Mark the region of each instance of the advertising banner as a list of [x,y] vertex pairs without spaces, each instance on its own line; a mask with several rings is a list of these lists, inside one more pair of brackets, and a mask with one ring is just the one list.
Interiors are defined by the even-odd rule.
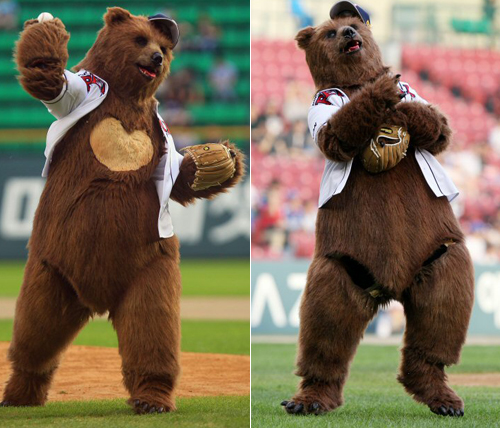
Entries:
[[[305,287],[307,271],[310,262],[306,260],[293,260],[280,262],[261,262],[253,261],[251,271],[252,280],[251,287],[251,312],[252,334],[261,335],[282,335],[298,333],[300,300]],[[469,331],[471,335],[500,335],[500,265],[475,265],[475,301]],[[397,333],[401,333],[404,327],[404,319],[403,306],[397,302],[393,302],[388,308],[381,310],[369,327],[368,331],[384,337]]]
[[[183,207],[172,201],[170,206],[175,232],[181,243],[181,257],[249,257],[250,236],[249,215],[250,210],[249,191],[249,181],[247,180],[226,194],[221,195],[213,201],[201,200],[188,207]],[[27,154],[13,155],[4,154],[0,155],[0,259],[24,259],[27,255],[26,246],[31,233],[33,217],[46,181],[40,176],[44,161],[43,154]]]

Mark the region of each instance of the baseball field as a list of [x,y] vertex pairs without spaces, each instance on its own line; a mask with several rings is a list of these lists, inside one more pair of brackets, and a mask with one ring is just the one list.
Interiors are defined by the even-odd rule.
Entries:
[[361,345],[355,358],[344,394],[345,404],[330,414],[319,416],[295,416],[287,415],[280,406],[280,401],[292,397],[299,379],[293,375],[295,354],[295,345],[281,344],[252,344],[252,428],[331,427],[399,427],[414,427],[423,428],[430,427],[500,427],[500,346],[464,346],[461,364],[448,370],[450,382],[454,388],[465,401],[465,416],[461,418],[453,418],[438,416],[430,412],[427,407],[416,403],[407,395],[396,379],[399,361],[399,351],[397,346]]
[[[177,393],[177,412],[169,414],[136,416],[126,404],[127,393],[121,383],[120,364],[116,334],[106,318],[98,318],[90,322],[81,332],[65,354],[50,392],[48,405],[37,408],[0,408],[0,426],[5,427],[102,427],[150,427],[162,425],[181,427],[244,427],[249,425],[250,357],[249,302],[249,260],[186,260],[181,262],[183,278],[183,296],[181,309],[182,325],[182,374]],[[0,267],[0,395],[8,377],[9,369],[6,354],[12,331],[14,303],[22,280],[24,263],[1,262]]]

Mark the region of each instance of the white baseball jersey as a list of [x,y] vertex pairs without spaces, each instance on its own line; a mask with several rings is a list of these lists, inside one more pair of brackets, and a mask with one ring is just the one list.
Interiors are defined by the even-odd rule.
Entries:
[[[45,153],[46,161],[42,173],[42,177],[47,177],[49,171],[54,149],[71,127],[75,125],[77,121],[100,105],[106,97],[108,92],[108,84],[101,78],[85,70],[80,70],[75,74],[65,70],[64,74],[65,82],[60,95],[51,101],[43,101],[51,114],[55,116],[57,120],[50,126],[47,136]],[[166,149],[166,153],[162,158],[152,177],[155,183],[160,203],[160,211],[158,217],[158,228],[160,237],[165,238],[173,236],[173,227],[168,205],[171,191],[178,175],[183,158],[176,150],[174,141],[165,123],[159,114],[157,105],[156,111],[160,126],[163,132]]]
[[[316,143],[317,137],[320,130],[337,111],[350,101],[348,96],[341,89],[332,88],[320,91],[316,94],[308,114],[308,123],[311,134]],[[444,169],[431,153],[426,150],[415,148],[415,156],[428,185],[437,197],[446,196],[450,202],[460,193]],[[334,195],[338,194],[344,189],[352,167],[353,159],[346,162],[338,162],[327,159],[320,187],[319,207],[324,206]],[[406,82],[400,82],[399,87],[404,97],[401,102],[419,102],[427,104],[427,101],[422,98]]]

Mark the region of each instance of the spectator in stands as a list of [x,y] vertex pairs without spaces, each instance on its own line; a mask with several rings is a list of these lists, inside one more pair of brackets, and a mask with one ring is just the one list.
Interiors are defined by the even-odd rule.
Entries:
[[213,99],[220,101],[227,101],[225,102],[235,101],[237,97],[236,90],[236,85],[238,77],[237,69],[233,63],[226,59],[225,59],[223,54],[219,51],[215,59],[214,65],[209,74],[209,81],[213,91]]
[[317,209],[318,210],[316,201],[308,200],[305,204],[305,211],[303,225],[303,230],[314,236],[317,213]]
[[257,129],[256,135],[252,130],[252,139],[260,135],[260,140],[258,142],[258,150],[264,153],[271,153],[269,152],[286,154],[287,151],[285,143],[283,139],[283,134],[285,127],[284,121],[280,110],[280,105],[274,100],[270,100],[265,109],[256,119]]
[[213,22],[210,16],[206,14],[199,17],[197,26],[198,36],[198,49],[202,51],[206,51],[214,53],[219,48],[220,40],[220,29]]
[[189,68],[183,68],[170,76],[162,85],[156,95],[160,100],[164,115],[168,120],[168,125],[186,125],[192,122],[189,112],[186,108],[187,105],[193,103],[199,104],[205,102],[203,86],[200,83],[200,79],[196,78],[196,72]]
[[283,116],[287,122],[292,123],[300,120],[307,121],[307,116],[308,110],[304,107],[310,104],[314,93],[314,89],[312,86],[306,85],[302,82],[297,81],[290,79],[287,84],[285,95],[285,101],[283,104]]
[[288,232],[293,232],[302,229],[305,215],[304,207],[303,206],[303,202],[297,194],[294,194],[289,200],[285,207],[284,211],[285,215],[285,224]]
[[256,220],[254,236],[253,236],[255,244],[266,246],[274,254],[280,254],[284,251],[286,235],[285,232],[285,220],[282,187],[280,181],[274,181],[269,187],[267,192],[262,199],[262,204],[259,210],[259,214]]
[[292,124],[290,131],[286,134],[284,140],[289,153],[293,157],[299,157],[304,156],[305,153],[310,154],[311,152],[315,153],[314,149],[307,125],[307,123],[303,120],[299,120]]

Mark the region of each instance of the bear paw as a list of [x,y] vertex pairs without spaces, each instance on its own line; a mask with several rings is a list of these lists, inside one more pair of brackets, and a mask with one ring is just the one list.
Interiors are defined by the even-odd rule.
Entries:
[[290,400],[285,400],[280,403],[288,414],[299,415],[307,415],[311,414],[318,415],[334,410],[341,405],[341,402],[336,402],[330,399],[326,400],[311,396],[305,397],[296,396]]
[[390,74],[385,74],[377,79],[373,84],[372,91],[372,96],[377,99],[383,102],[386,108],[391,108],[398,104],[404,96],[401,91],[398,85],[399,81],[400,75],[394,76]]
[[176,410],[175,404],[166,400],[153,400],[149,398],[146,400],[138,398],[129,399],[129,403],[132,407],[136,414],[141,414],[164,413],[174,411]]
[[456,398],[436,399],[429,403],[428,402],[428,406],[432,412],[441,416],[451,416],[460,417],[464,416],[464,405],[462,400],[456,395]]
[[25,400],[19,401],[11,399],[6,399],[0,402],[0,407],[27,407],[42,406],[44,405],[44,401],[31,400]]

